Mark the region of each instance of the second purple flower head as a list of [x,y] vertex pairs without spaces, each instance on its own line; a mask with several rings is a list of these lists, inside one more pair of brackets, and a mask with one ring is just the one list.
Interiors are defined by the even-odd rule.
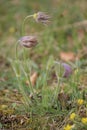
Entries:
[[25,47],[27,48],[31,48],[36,46],[38,43],[37,37],[35,36],[23,36],[23,37],[19,39],[20,44]]

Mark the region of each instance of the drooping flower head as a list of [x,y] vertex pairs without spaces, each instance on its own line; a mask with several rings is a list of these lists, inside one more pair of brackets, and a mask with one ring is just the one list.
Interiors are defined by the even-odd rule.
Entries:
[[36,46],[38,44],[37,37],[35,36],[23,36],[23,37],[19,39],[20,44],[25,47],[27,48],[31,48]]
[[35,13],[33,16],[36,21],[36,22],[40,22],[46,25],[47,24],[50,22],[49,20],[51,17],[43,12],[37,12],[39,13]]

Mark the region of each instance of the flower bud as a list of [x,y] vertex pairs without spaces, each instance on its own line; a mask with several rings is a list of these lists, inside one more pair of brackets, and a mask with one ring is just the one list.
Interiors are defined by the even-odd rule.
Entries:
[[[62,76],[63,78],[67,78],[71,75],[73,70],[72,69],[70,65],[66,63],[61,63],[56,61],[53,63],[56,63],[60,65],[64,68],[64,71]],[[59,68],[60,68],[60,67],[59,66]]]
[[33,16],[36,21],[36,22],[40,22],[44,24],[48,24],[50,21],[49,20],[51,17],[43,12],[37,12],[39,13],[35,13]]
[[64,72],[63,77],[67,78],[72,74],[72,70],[71,66],[65,63],[62,63],[62,65],[64,68]]
[[23,37],[19,39],[20,44],[25,47],[27,48],[31,48],[36,46],[38,43],[36,36],[23,36]]

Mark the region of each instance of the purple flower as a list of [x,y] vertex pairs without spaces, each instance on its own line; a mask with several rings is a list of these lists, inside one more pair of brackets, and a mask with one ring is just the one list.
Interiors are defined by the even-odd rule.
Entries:
[[62,65],[64,68],[64,72],[63,77],[67,78],[72,74],[72,70],[71,66],[65,63],[62,63]]
[[44,24],[48,24],[50,21],[49,20],[51,17],[43,12],[37,12],[39,13],[35,13],[33,16],[36,21],[36,22],[40,22]]
[[19,39],[20,44],[25,47],[27,48],[31,48],[36,46],[38,43],[36,36],[23,36],[23,37]]

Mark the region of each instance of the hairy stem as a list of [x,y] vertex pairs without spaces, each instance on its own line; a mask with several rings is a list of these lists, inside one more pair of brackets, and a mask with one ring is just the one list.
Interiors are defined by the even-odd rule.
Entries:
[[33,17],[33,15],[30,15],[26,17],[25,18],[22,24],[22,33],[21,31],[23,37],[24,32],[23,34],[24,30],[24,27],[25,23],[28,18]]

